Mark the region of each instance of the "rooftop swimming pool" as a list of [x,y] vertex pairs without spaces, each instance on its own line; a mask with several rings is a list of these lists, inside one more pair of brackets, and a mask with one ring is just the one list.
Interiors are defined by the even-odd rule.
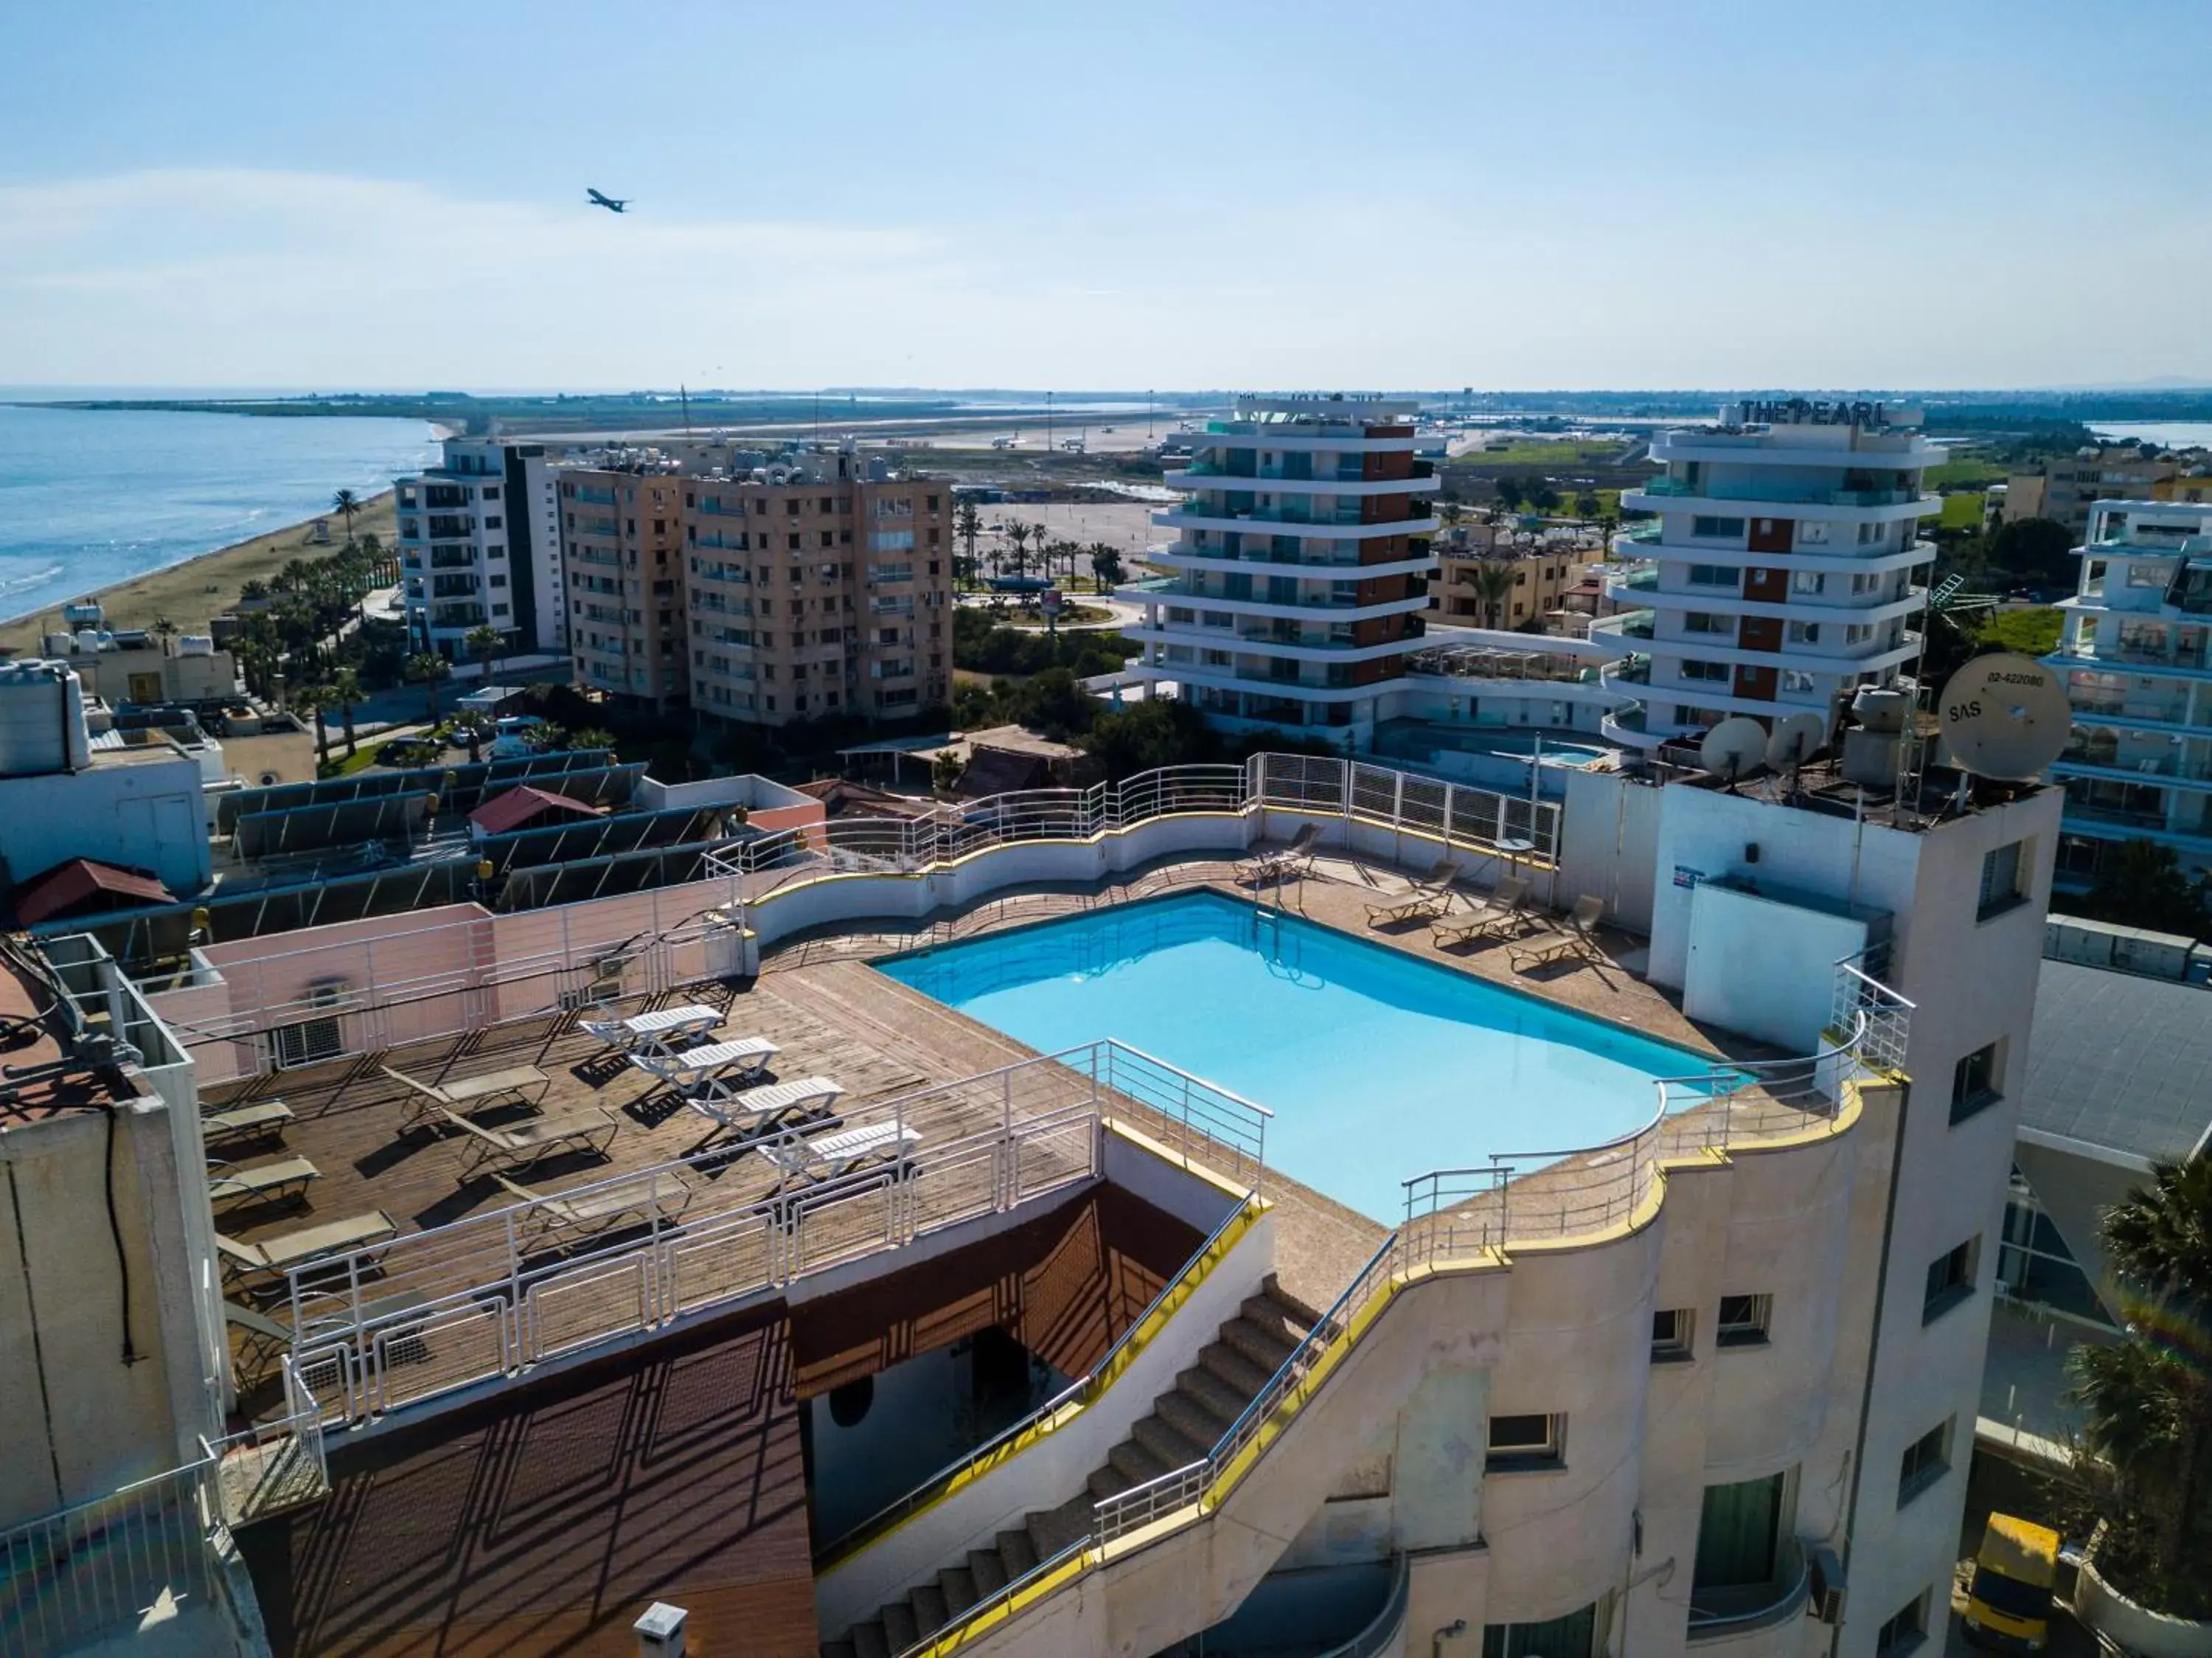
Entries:
[[1268,1108],[1266,1161],[1295,1179],[1387,1224],[1401,1218],[1405,1179],[1438,1167],[1482,1166],[1492,1154],[1543,1152],[1595,1144],[1642,1126],[1658,1107],[1655,1078],[1701,1076],[1713,1058],[1399,951],[1211,892],[1194,892],[1041,923],[878,962],[881,972],[1045,1053],[1112,1037]]

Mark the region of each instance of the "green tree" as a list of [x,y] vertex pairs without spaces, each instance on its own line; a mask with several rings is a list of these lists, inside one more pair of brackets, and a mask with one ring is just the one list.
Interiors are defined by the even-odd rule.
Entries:
[[1010,519],[1002,525],[1001,533],[1012,549],[1012,574],[1018,578],[1026,574],[1030,527],[1025,521]]
[[465,637],[464,644],[477,661],[479,671],[479,685],[491,684],[491,667],[495,660],[501,654],[504,643],[503,635],[488,625],[481,625],[470,630]]
[[2136,1186],[2101,1219],[2100,1233],[2119,1290],[2127,1336],[2114,1345],[2081,1344],[2072,1356],[2073,1400],[2083,1408],[2086,1426],[2072,1467],[2075,1495],[2106,1527],[2097,1552],[2097,1569],[2132,1600],[2185,1619],[2212,1616],[2212,1580],[2203,1564],[2212,1557],[2212,1372],[2203,1342],[2212,1309],[2212,1159],[2154,1165],[2149,1185]]
[[1549,514],[1557,510],[1562,503],[1559,492],[1548,479],[1540,478],[1533,480],[1526,488],[1525,494],[1529,504],[1538,512]]
[[1098,712],[1082,745],[1103,763],[1109,778],[1117,781],[1140,772],[1170,765],[1204,762],[1218,758],[1218,741],[1195,709],[1179,699],[1156,698]]
[[331,701],[331,694],[328,687],[309,684],[293,691],[288,698],[294,715],[311,716],[314,728],[319,771],[327,769],[330,764],[329,739],[325,712]]
[[1598,518],[1602,508],[1602,498],[1592,491],[1583,490],[1574,497],[1573,509],[1577,520],[1584,523],[1592,522]]
[[348,759],[353,758],[356,752],[355,708],[366,694],[357,672],[348,667],[340,670],[334,675],[327,689],[330,698],[340,710],[343,740]]
[[243,602],[258,601],[268,597],[270,590],[267,582],[253,578],[243,583],[240,590],[240,600]]
[[602,728],[585,727],[569,733],[568,745],[572,749],[615,751],[617,741],[612,733]]
[[1102,594],[1110,586],[1117,585],[1125,577],[1121,552],[1109,543],[1096,542],[1089,549],[1089,563],[1093,575],[1095,590]]
[[2046,518],[2025,518],[2004,523],[1987,539],[1984,556],[1990,566],[2014,581],[2039,586],[2073,586],[2075,533],[2062,522]]
[[976,568],[977,542],[983,527],[981,514],[973,500],[962,500],[955,515],[955,533],[963,547],[968,567],[968,580],[974,581]]
[[2077,899],[2060,899],[2076,912],[2117,924],[2200,939],[2212,933],[2212,908],[2203,881],[2192,881],[2183,871],[2173,849],[2147,840],[2135,839],[2120,843],[2104,860],[2103,869],[2090,893]]
[[1503,627],[1505,607],[1515,584],[1515,570],[1510,561],[1486,558],[1474,563],[1470,575],[1487,627],[1496,629]]
[[933,786],[939,793],[949,795],[955,789],[965,769],[964,763],[957,753],[948,748],[939,753],[932,763],[931,774]]
[[408,680],[423,684],[426,691],[426,710],[428,723],[434,727],[440,720],[439,683],[450,674],[450,665],[443,656],[434,652],[416,652],[406,659],[403,671]]
[[1517,512],[1527,498],[1525,486],[1518,478],[1509,475],[1497,479],[1494,485],[1497,498],[1509,512]]
[[360,499],[356,491],[349,488],[340,488],[334,492],[331,503],[333,508],[343,515],[347,544],[353,545],[355,516],[361,506]]

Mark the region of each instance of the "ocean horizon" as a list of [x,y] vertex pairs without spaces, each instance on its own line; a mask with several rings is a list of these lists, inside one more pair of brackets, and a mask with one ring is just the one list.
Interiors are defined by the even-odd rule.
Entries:
[[432,427],[424,420],[372,418],[279,418],[195,412],[86,411],[0,405],[0,620],[12,621],[53,609],[71,600],[328,511],[331,497],[339,487],[369,495],[389,489],[392,477],[424,465],[436,452]]

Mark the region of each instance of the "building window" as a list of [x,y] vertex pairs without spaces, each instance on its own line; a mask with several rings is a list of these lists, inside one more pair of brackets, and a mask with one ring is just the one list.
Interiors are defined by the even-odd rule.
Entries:
[[1929,1264],[1926,1272],[1923,1298],[1923,1324],[1930,1322],[1972,1295],[1977,1271],[1979,1235],[1957,1246]]
[[1942,1478],[1948,1468],[1948,1452],[1953,1421],[1948,1418],[1908,1446],[1901,1457],[1898,1504],[1900,1509]]
[[1693,1309],[1684,1308],[1656,1310],[1653,1314],[1650,1357],[1654,1362],[1680,1362],[1692,1358]]
[[1786,636],[1789,643],[1794,644],[1819,644],[1820,631],[1820,624],[1791,620],[1786,624]]
[[1978,899],[1978,921],[1990,919],[2018,905],[2027,897],[2022,889],[2025,841],[2014,841],[1986,852],[1982,862]]
[[1735,618],[1721,613],[1689,612],[1683,615],[1683,625],[1686,634],[1732,636],[1735,633]]
[[1778,1474],[1704,1489],[1692,1576],[1690,1619],[1692,1629],[1701,1621],[1737,1615],[1770,1604],[1779,1559],[1787,1474]]
[[1483,1630],[1482,1658],[1591,1658],[1598,1649],[1599,1605],[1594,1602],[1582,1609],[1561,1618],[1540,1623],[1486,1625]]
[[1746,520],[1742,518],[1699,515],[1693,516],[1692,534],[1700,538],[1722,538],[1741,537],[1746,533]]
[[1926,1637],[1926,1613],[1929,1595],[1925,1589],[1881,1625],[1875,1637],[1875,1651],[1878,1658],[1901,1658],[1924,1643]]
[[1799,669],[1783,669],[1780,677],[1780,687],[1784,692],[1807,693],[1815,690],[1815,676],[1808,671]]
[[1705,564],[1692,564],[1688,568],[1687,582],[1694,586],[1717,587],[1736,589],[1741,587],[1738,571],[1731,566]]
[[1792,591],[1801,594],[1819,594],[1825,590],[1825,574],[1817,571],[1796,570],[1792,573],[1791,581]]
[[1772,1297],[1766,1295],[1737,1295],[1721,1296],[1715,1338],[1717,1347],[1737,1347],[1763,1345],[1768,1343]]
[[1682,679],[1694,681],[1726,682],[1730,679],[1731,671],[1728,664],[1722,662],[1685,659],[1679,666]]
[[1554,1469],[1563,1466],[1564,1415],[1513,1415],[1492,1417],[1490,1420],[1486,1469],[1491,1472],[1513,1472]]
[[1954,1125],[1964,1121],[2001,1100],[1998,1085],[2002,1070],[1999,1043],[1991,1043],[1961,1058],[1954,1067],[1954,1083],[1950,1106],[1950,1122]]
[[1829,539],[1829,525],[1825,521],[1799,521],[1796,526],[1795,539],[1797,546],[1826,545]]

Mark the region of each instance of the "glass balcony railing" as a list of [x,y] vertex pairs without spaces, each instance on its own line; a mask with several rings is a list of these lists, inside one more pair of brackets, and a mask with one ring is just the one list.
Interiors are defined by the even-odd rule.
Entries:
[[1412,515],[1403,520],[1368,520],[1359,509],[1340,509],[1333,513],[1313,512],[1287,508],[1264,510],[1209,504],[1194,500],[1184,503],[1170,510],[1170,521],[1183,519],[1224,521],[1300,527],[1338,528],[1359,527],[1386,527],[1397,533],[1432,534],[1434,521],[1425,503],[1417,503]]
[[1851,507],[1881,507],[1913,503],[1923,498],[1919,490],[1901,488],[1827,490],[1739,482],[1693,484],[1680,479],[1662,476],[1632,488],[1644,494],[1663,497],[1707,499],[1723,501]]
[[1728,1638],[1777,1624],[1798,1612],[1808,1596],[1808,1577],[1802,1547],[1793,1536],[1778,1539],[1772,1577],[1766,1583],[1691,1588],[1687,1636],[1691,1643]]

